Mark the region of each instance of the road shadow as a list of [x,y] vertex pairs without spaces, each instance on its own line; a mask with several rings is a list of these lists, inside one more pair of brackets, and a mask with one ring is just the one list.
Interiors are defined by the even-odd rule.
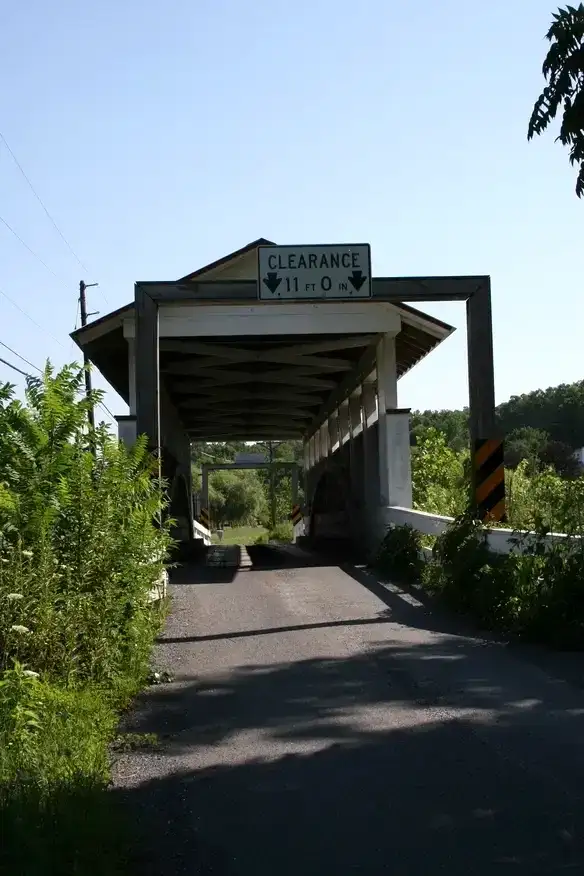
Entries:
[[223,546],[211,545],[200,551],[194,559],[188,559],[176,563],[169,573],[169,579],[171,586],[178,587],[208,584],[230,584],[237,575],[242,559],[241,546]]
[[[509,873],[533,876],[537,874],[581,872],[584,867],[584,757],[582,749],[583,710],[553,690],[530,689],[524,677],[491,662],[449,640],[423,646],[401,647],[378,643],[351,658],[302,660],[291,663],[245,667],[200,681],[187,679],[152,691],[149,708],[134,716],[133,731],[160,733],[161,750],[134,758],[131,767],[139,776],[113,792],[135,816],[140,826],[140,854],[135,855],[136,872],[147,874],[210,873],[249,876],[334,873],[338,876],[356,873],[414,876],[441,873],[457,876]],[[256,750],[239,746],[251,733],[259,738]],[[378,727],[376,717],[383,713],[386,726]]]
[[[140,827],[132,853],[134,872],[150,876],[188,873],[233,876],[386,874],[402,876],[518,874],[522,876],[584,872],[584,700],[578,690],[510,653],[504,642],[472,632],[461,636],[461,620],[377,579],[364,569],[322,556],[295,557],[293,550],[285,561],[272,552],[274,571],[332,565],[343,570],[380,599],[380,610],[371,617],[223,632],[164,640],[162,650],[208,642],[281,635],[328,627],[363,625],[370,633],[358,652],[348,656],[300,658],[289,662],[248,664],[199,676],[185,675],[170,684],[151,688],[139,701],[124,727],[131,732],[157,734],[161,745],[154,751],[123,756],[116,766],[116,785],[111,794]],[[196,603],[183,591],[177,586],[177,603],[186,612]],[[399,636],[400,627],[418,630],[414,644]],[[389,624],[396,625],[395,638],[381,637]]]

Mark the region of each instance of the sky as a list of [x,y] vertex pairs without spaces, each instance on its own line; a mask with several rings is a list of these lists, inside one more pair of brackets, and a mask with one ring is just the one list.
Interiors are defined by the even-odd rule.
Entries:
[[[545,35],[557,6],[549,0],[494,0],[484,3],[455,0],[362,0],[358,4],[344,0],[254,0],[101,0],[96,2],[30,0],[4,6],[0,34],[0,130],[73,252],[59,235],[0,140],[0,341],[40,368],[48,357],[56,366],[80,358],[68,335],[76,326],[79,279],[100,284],[88,291],[90,312],[105,313],[132,300],[135,280],[173,280],[262,236],[280,243],[371,242],[374,276],[490,274],[492,283],[497,403],[519,393],[581,379],[584,206],[574,193],[575,173],[553,131],[529,144],[525,135],[532,106],[544,83],[540,68],[547,49]],[[399,382],[399,406],[417,409],[462,407],[468,400],[464,304],[425,304],[425,310],[455,325],[457,332]],[[110,389],[105,402],[114,414],[128,413],[124,402]],[[0,381],[11,380],[22,392],[23,378],[0,362]],[[31,368],[0,346],[0,356],[30,372]]]

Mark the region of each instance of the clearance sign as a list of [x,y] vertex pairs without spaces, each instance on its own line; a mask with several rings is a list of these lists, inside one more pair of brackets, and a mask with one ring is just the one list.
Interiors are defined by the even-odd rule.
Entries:
[[339,245],[295,246],[258,246],[258,296],[260,300],[357,299],[371,298],[371,257],[369,244]]

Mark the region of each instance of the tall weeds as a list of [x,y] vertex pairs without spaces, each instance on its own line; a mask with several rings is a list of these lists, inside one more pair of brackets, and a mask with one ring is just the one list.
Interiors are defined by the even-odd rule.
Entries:
[[[78,790],[86,800],[89,787],[97,792],[107,784],[107,741],[115,725],[115,710],[139,687],[147,671],[150,651],[161,616],[148,597],[154,581],[161,574],[170,544],[167,524],[162,519],[161,485],[154,478],[156,467],[141,439],[128,451],[103,425],[90,434],[87,425],[87,406],[99,400],[83,398],[83,370],[71,365],[57,373],[48,365],[42,377],[27,380],[26,403],[19,402],[8,385],[0,386],[0,797],[4,856],[9,855],[19,826],[30,818],[28,838],[33,849],[43,823],[42,813],[50,811],[57,797],[75,804]],[[67,854],[74,863],[80,832],[74,829]],[[38,865],[40,874],[53,872],[46,860]],[[35,860],[28,860],[25,872],[36,873]],[[66,728],[77,727],[74,737]]]

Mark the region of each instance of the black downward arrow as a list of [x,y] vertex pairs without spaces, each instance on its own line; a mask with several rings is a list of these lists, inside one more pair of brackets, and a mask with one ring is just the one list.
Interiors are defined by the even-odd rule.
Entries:
[[269,272],[265,278],[263,278],[263,282],[269,290],[273,293],[275,293],[282,281],[282,278],[279,278],[275,272]]
[[358,270],[354,270],[352,274],[348,278],[353,287],[358,292],[367,280],[367,276],[363,276],[362,271]]

